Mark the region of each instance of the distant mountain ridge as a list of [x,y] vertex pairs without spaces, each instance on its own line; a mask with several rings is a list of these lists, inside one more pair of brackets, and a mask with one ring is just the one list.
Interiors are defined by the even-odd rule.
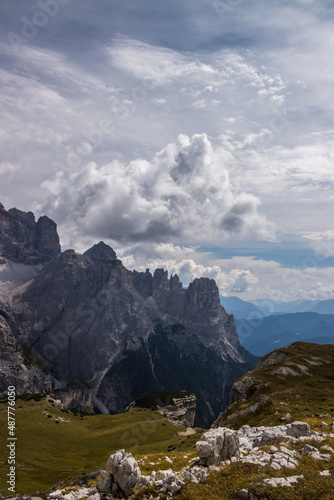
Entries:
[[265,307],[255,304],[250,301],[245,301],[237,297],[233,296],[228,297],[224,296],[221,296],[221,303],[228,313],[233,315],[235,319],[243,318],[256,317],[263,317],[271,314]]
[[316,342],[320,344],[329,344],[334,343],[334,315],[328,315],[311,312],[303,312],[305,313],[280,314],[264,317],[257,321],[241,319],[236,320],[236,327],[241,342],[244,347],[254,354],[262,356],[276,348],[285,347],[297,341],[312,342]]
[[221,302],[229,314],[233,314],[236,319],[245,318],[243,319],[248,319],[273,315],[282,314],[306,312],[316,312],[322,314],[334,314],[334,299],[322,300],[297,300],[289,302],[275,301],[271,299],[260,299],[245,301],[237,297],[227,297],[221,296]]

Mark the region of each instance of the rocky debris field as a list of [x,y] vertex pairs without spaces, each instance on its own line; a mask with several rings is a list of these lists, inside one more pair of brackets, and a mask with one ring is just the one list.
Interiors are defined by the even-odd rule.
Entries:
[[[177,494],[189,483],[197,483],[208,480],[211,473],[221,471],[232,463],[251,464],[261,467],[270,466],[274,471],[282,470],[282,477],[270,477],[262,479],[262,484],[278,488],[286,487],[292,488],[303,478],[303,474],[293,474],[289,471],[297,468],[303,455],[324,463],[323,470],[319,470],[319,476],[330,477],[332,471],[325,466],[333,458],[334,450],[329,444],[321,444],[326,440],[334,439],[334,433],[313,432],[307,423],[296,421],[290,424],[271,427],[252,427],[245,425],[237,431],[222,427],[210,430],[204,433],[196,444],[198,457],[190,460],[189,465],[176,472],[171,469],[154,471],[148,475],[142,475],[139,463],[132,455],[124,450],[120,450],[110,456],[105,469],[90,473],[73,482],[71,486],[60,484],[52,488],[47,494],[47,500],[78,500],[84,498],[91,500],[136,499],[139,489],[146,492],[139,498],[158,499],[172,497]],[[251,500],[257,498],[245,488],[238,491],[238,498]],[[297,444],[300,451],[293,449]]]

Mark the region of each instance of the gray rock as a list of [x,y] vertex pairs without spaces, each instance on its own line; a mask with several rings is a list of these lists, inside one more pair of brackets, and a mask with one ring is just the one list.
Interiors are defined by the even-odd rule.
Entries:
[[153,486],[153,482],[151,478],[151,476],[147,476],[141,475],[137,481],[137,482],[135,485],[135,489],[139,489],[143,487],[144,486]]
[[300,455],[296,451],[292,451],[283,446],[280,446],[280,452],[275,452],[272,457],[271,467],[276,470],[280,469],[284,467],[291,469],[295,468],[298,466]]
[[184,479],[190,482],[197,483],[201,480],[207,480],[208,478],[208,468],[206,467],[199,466],[195,466],[183,472]]
[[273,457],[269,454],[265,452],[259,450],[255,450],[250,452],[247,456],[244,457],[240,460],[244,463],[250,463],[252,464],[264,466],[269,464],[272,458]]
[[310,456],[311,457],[317,460],[324,460],[328,461],[331,460],[331,455],[329,454],[321,454],[318,449],[308,444],[306,444],[303,449],[301,453],[304,455]]
[[287,427],[282,425],[279,426],[269,427],[262,426],[258,427],[252,427],[245,425],[239,429],[238,434],[240,442],[240,445],[242,448],[251,449],[255,446],[263,446],[279,440],[286,435],[286,431]]
[[292,423],[287,425],[287,429],[286,431],[287,435],[291,436],[295,438],[299,438],[302,436],[309,436],[311,433],[310,428],[308,424],[304,422],[303,422],[296,421]]
[[208,466],[212,465],[216,465],[225,460],[230,460],[233,458],[239,459],[240,455],[239,445],[240,446],[238,434],[237,432],[226,428],[219,428],[217,429],[212,429],[202,435],[200,440],[196,444],[196,448],[200,458],[199,464]]
[[275,487],[284,486],[291,487],[297,484],[299,480],[303,478],[304,476],[302,475],[298,475],[300,476],[295,476],[276,478],[271,478],[265,479],[263,480],[264,484],[270,485]]
[[101,476],[99,481],[97,487],[100,492],[104,494],[110,494],[112,489],[113,479],[112,475],[108,472],[108,471],[104,470],[101,472]]
[[127,453],[123,450],[119,450],[114,454],[110,456],[108,461],[107,466],[110,470],[114,478],[115,482],[124,493],[125,495],[129,495],[131,491],[135,486],[141,476],[141,472],[137,462],[133,457],[131,453]]

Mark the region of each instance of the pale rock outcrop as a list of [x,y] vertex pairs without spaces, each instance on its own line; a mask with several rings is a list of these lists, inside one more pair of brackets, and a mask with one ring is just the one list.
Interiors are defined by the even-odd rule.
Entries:
[[318,473],[322,476],[327,476],[327,477],[331,476],[331,474],[330,470],[324,470],[322,471],[321,471]]
[[298,475],[300,476],[295,476],[276,478],[268,478],[263,480],[264,484],[270,485],[274,487],[283,486],[291,487],[294,486],[298,483],[299,479],[303,479],[304,475]]
[[296,451],[292,451],[288,449],[284,446],[280,446],[280,451],[275,451],[272,455],[271,467],[276,470],[280,469],[284,467],[292,469],[298,467],[298,460],[300,459],[300,455]]
[[123,491],[125,495],[129,495],[129,494],[136,484],[141,476],[141,472],[137,462],[133,457],[131,453],[127,453],[123,450],[118,450],[115,454],[111,455],[107,463],[107,466],[110,470],[113,477],[119,488]]
[[213,465],[217,465],[223,461],[232,459],[233,458],[239,459],[240,455],[240,445],[237,431],[235,431],[225,428],[220,428],[216,429],[213,429],[203,434],[200,440],[196,444],[196,448],[200,458],[199,464],[208,466]]
[[178,474],[171,469],[166,470],[162,470],[152,473],[150,477],[154,482],[155,486],[163,493],[170,493],[173,495],[179,491],[180,491],[183,486],[185,486],[184,482]]
[[240,443],[241,448],[251,449],[255,446],[263,446],[277,441],[286,435],[286,426],[280,425],[281,426],[267,427],[263,426],[257,427],[252,427],[245,425],[240,428],[238,432]]
[[240,428],[238,432],[241,450],[245,452],[253,449],[254,447],[267,445],[282,440],[282,439],[293,442],[302,441],[308,439],[313,439],[319,441],[323,440],[323,437],[311,430],[308,424],[304,422],[295,421],[292,424],[269,427],[262,426],[258,427],[251,427],[247,425]]
[[242,458],[241,461],[244,463],[250,463],[252,464],[264,466],[269,464],[272,458],[270,454],[261,451],[256,449],[256,450],[251,451],[248,455]]
[[206,469],[206,468],[199,466],[194,466],[184,471],[184,479],[190,482],[197,483],[201,481],[201,480],[205,480],[208,479],[208,470],[210,470],[210,467]]
[[304,455],[310,456],[311,457],[317,460],[325,460],[329,461],[331,459],[331,455],[329,454],[324,454],[320,453],[318,449],[308,444],[306,444],[301,453]]

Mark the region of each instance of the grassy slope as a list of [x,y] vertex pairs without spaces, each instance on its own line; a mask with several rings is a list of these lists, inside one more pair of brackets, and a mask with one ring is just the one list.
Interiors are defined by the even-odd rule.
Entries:
[[[140,466],[143,473],[148,475],[153,470],[171,468],[178,470],[188,464],[189,459],[197,455],[194,446],[200,435],[181,436],[177,434],[182,428],[175,426],[163,417],[147,409],[136,408],[130,412],[112,416],[103,415],[79,417],[61,410],[44,398],[39,401],[17,400],[17,428],[18,443],[17,450],[18,478],[17,491],[21,493],[42,491],[61,480],[104,467],[109,455],[118,449],[124,448],[133,453],[136,459],[142,459]],[[280,350],[291,355],[280,363],[257,370],[252,376],[261,384],[269,384],[261,389],[271,400],[256,412],[234,419],[231,426],[237,428],[245,423],[252,425],[275,425],[281,423],[280,417],[290,411],[293,421],[298,419],[308,421],[313,429],[319,429],[321,421],[332,422],[330,417],[313,417],[313,413],[334,415],[334,346],[321,346],[299,343]],[[209,480],[196,484],[188,484],[174,500],[236,500],[237,492],[246,487],[255,494],[270,500],[334,500],[334,455],[329,462],[317,461],[303,455],[297,469],[275,471],[270,466],[263,467],[237,463],[226,467],[220,472],[211,474]],[[305,477],[293,488],[274,488],[262,485],[263,478],[301,475]],[[298,377],[273,375],[273,371],[283,366],[298,370],[297,365],[307,366],[309,374],[302,374]],[[7,436],[5,425],[7,404],[2,403],[0,407],[0,429],[1,441]],[[247,401],[233,405],[233,412],[241,410],[258,399],[259,394],[252,393]],[[135,494],[135,500],[149,499],[152,492]],[[334,448],[334,439],[327,438],[322,444],[310,442],[318,448],[327,443]],[[318,472],[328,468],[332,473],[332,477],[321,477]],[[2,473],[0,492],[7,495],[5,480]],[[301,452],[305,443],[287,446]],[[165,463],[166,454],[173,459],[173,464]],[[2,472],[8,468],[1,463],[0,468]],[[308,361],[319,363],[312,365]]]
[[[332,418],[318,417],[313,415],[324,415],[328,414],[334,416],[334,345],[321,345],[298,342],[289,347],[282,348],[277,351],[290,355],[281,362],[255,370],[246,375],[254,380],[253,386],[249,388],[246,400],[234,404],[223,414],[220,425],[226,424],[237,429],[246,424],[253,426],[260,425],[279,425],[283,423],[281,418],[289,412],[291,416],[291,421],[298,420],[305,421],[312,425],[312,429],[317,429],[322,421],[330,423]],[[268,401],[260,405],[255,412],[243,413],[250,407],[259,402],[259,396],[266,396]],[[281,368],[290,368],[299,376],[274,374],[276,370]],[[269,354],[262,359],[268,358]],[[307,372],[302,372],[306,368]]]
[[[138,408],[126,413],[115,415],[76,416],[55,406],[43,396],[40,401],[17,399],[17,432],[16,462],[17,466],[17,492],[30,494],[36,491],[45,491],[53,485],[61,480],[105,467],[109,455],[122,448],[133,453],[137,459],[147,454],[149,460],[163,458],[170,452],[184,457],[184,450],[192,450],[197,437],[186,438],[177,434],[185,428],[173,424],[164,417],[149,410]],[[0,491],[4,496],[8,495],[5,475],[8,471],[6,451],[4,444],[7,438],[7,404],[3,399],[0,405],[0,427],[1,447],[0,470],[1,474]],[[187,464],[186,460],[181,460],[180,466]],[[161,468],[165,467],[165,462]]]

